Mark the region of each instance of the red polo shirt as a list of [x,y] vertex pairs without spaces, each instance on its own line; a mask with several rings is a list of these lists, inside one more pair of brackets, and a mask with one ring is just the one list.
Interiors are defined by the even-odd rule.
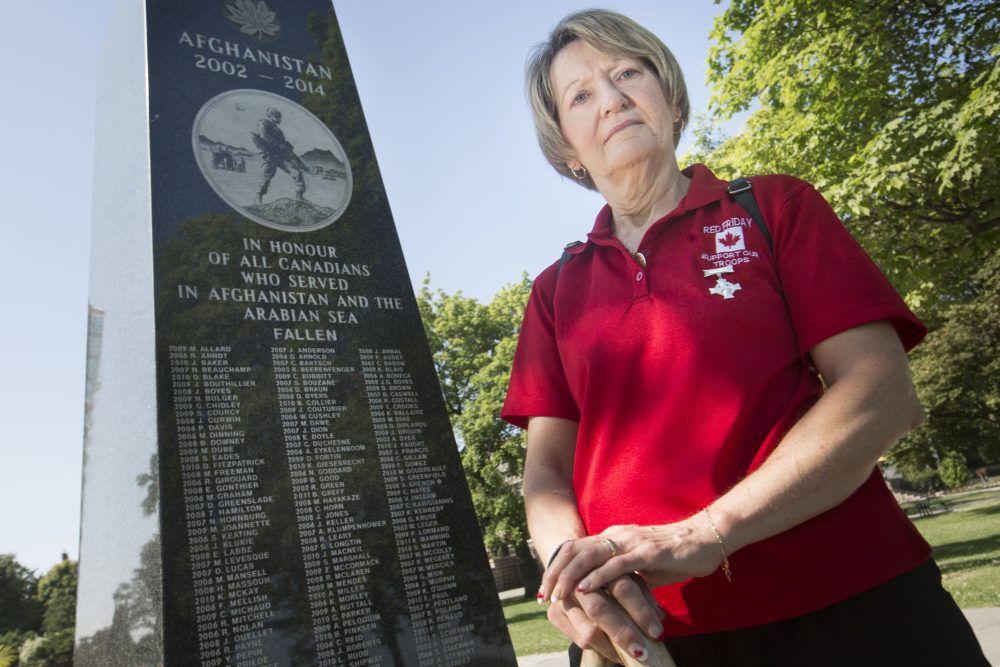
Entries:
[[[726,192],[727,185],[700,164],[683,171],[692,179],[688,193],[675,210],[650,226],[638,249],[647,261],[644,268],[611,233],[609,207],[602,209],[586,244],[557,272],[558,261],[536,278],[523,323],[502,417],[523,428],[530,416],[556,416],[580,422],[572,479],[581,517],[590,535],[616,524],[652,525],[682,520],[706,506],[758,467],[776,447],[783,435],[823,392],[821,382],[807,364],[809,349],[834,334],[871,321],[890,320],[908,350],[927,332],[822,198],[808,183],[784,175],[752,178],[753,191],[773,237],[773,252],[752,219]],[[746,547],[732,556],[733,582],[728,584],[720,572],[655,591],[668,613],[667,631],[674,636],[746,627],[796,616],[828,606],[914,568],[929,557],[930,548],[901,511],[876,469],[855,493],[838,506],[786,532]]]

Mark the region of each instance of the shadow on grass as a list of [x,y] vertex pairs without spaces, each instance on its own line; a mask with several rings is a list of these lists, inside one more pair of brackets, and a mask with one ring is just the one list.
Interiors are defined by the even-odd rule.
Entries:
[[547,618],[545,612],[541,612],[523,613],[510,616],[506,618],[508,625],[514,624],[519,622],[523,622],[539,620],[544,620]]
[[[915,514],[915,509],[911,508],[914,514],[908,515],[917,525],[924,520],[943,517],[949,515],[957,515],[962,517],[971,516],[978,518],[985,518],[1000,514],[1000,501],[993,501],[992,504],[983,504],[983,506],[966,509],[964,506],[971,503],[960,503],[948,501],[948,511],[943,511],[943,507],[938,499],[932,500],[933,515],[927,516],[920,516]],[[984,501],[973,501],[978,504]]]
[[978,517],[987,517],[1000,514],[1000,503],[967,510],[965,511],[969,514]]
[[994,567],[1000,563],[1000,557],[983,557],[974,559],[944,564],[938,562],[939,567],[943,575],[961,574],[961,573],[982,568]]
[[[947,543],[934,547],[933,554],[943,573],[959,572],[970,569],[992,565],[1000,556],[1000,534],[977,539]],[[949,562],[955,559],[963,559],[970,556],[982,556],[971,560],[962,560],[958,562]],[[989,508],[991,513],[995,512],[996,508]]]
[[546,618],[547,607],[536,605],[520,612],[511,614],[506,608],[522,605],[526,602],[532,602],[532,599],[519,599],[502,600],[502,606],[505,610],[505,614],[508,625],[509,624],[525,621],[531,621]]

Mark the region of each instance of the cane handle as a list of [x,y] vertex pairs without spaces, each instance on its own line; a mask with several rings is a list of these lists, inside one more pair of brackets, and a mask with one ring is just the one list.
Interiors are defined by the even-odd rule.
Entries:
[[[614,648],[618,655],[618,662],[625,667],[678,667],[662,642],[647,639],[646,643],[647,653],[647,658],[645,662],[641,662],[635,658],[625,649],[613,644]],[[609,667],[614,664],[592,649],[588,649],[583,651],[580,667]],[[637,627],[625,611],[617,601],[611,600],[612,604],[616,605],[636,632],[643,636],[646,636]]]

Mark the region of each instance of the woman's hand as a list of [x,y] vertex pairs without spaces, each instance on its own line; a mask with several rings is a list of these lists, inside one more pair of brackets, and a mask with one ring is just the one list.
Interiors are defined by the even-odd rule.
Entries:
[[[711,574],[721,565],[722,555],[716,535],[704,515],[700,513],[680,522],[656,526],[612,526],[597,536],[598,544],[591,548],[590,559],[575,559],[562,568],[555,587],[574,586],[582,592],[592,591],[625,574],[636,572],[653,588]],[[612,557],[612,543],[616,553]],[[600,547],[604,547],[603,560]]]
[[[624,649],[643,645],[650,638],[662,638],[664,613],[652,596],[649,589],[713,573],[721,563],[721,551],[711,526],[703,516],[696,515],[684,521],[660,526],[612,526],[598,535],[569,541],[563,545],[543,576],[540,599],[555,601],[549,612],[550,620],[581,647],[591,646],[605,655],[607,636]],[[648,637],[637,636],[619,612],[606,603],[609,595],[619,602],[634,622]]]
[[[661,621],[666,615],[656,602],[648,586],[638,576],[621,576],[601,589],[587,594],[570,589],[566,596],[552,596],[548,614],[549,620],[574,643],[581,648],[595,650],[613,663],[620,662],[612,643],[628,650],[633,657],[643,661],[648,653],[650,639],[662,640],[663,631]],[[645,635],[637,628],[645,628]]]

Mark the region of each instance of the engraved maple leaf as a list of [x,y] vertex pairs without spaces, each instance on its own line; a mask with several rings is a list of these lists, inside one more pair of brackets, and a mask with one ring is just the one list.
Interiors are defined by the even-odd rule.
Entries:
[[724,246],[729,247],[736,245],[739,241],[741,237],[739,235],[735,235],[730,231],[724,236],[719,238],[719,243]]
[[262,40],[275,38],[280,30],[276,13],[270,10],[266,3],[262,0],[257,1],[251,0],[233,0],[226,5],[227,18],[238,26],[241,32]]

